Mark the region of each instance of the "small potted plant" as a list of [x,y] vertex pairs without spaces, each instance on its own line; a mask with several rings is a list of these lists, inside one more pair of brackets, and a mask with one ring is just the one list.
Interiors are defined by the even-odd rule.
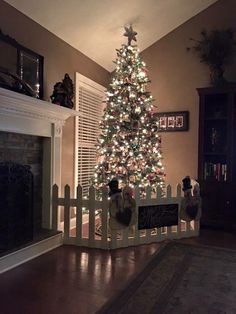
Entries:
[[186,48],[189,52],[191,50],[196,52],[200,59],[200,62],[204,63],[209,66],[210,72],[210,81],[212,85],[219,85],[226,82],[224,76],[225,66],[231,63],[234,55],[234,51],[236,43],[234,40],[234,34],[232,29],[227,29],[223,30],[213,30],[209,32],[204,29],[201,33],[201,39],[197,40],[192,38],[189,39],[194,42],[194,46]]

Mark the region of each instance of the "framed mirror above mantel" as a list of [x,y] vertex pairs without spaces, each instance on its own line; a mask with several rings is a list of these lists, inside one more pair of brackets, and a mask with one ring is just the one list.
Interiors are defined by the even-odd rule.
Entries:
[[34,97],[42,99],[43,97],[43,64],[44,58],[40,55],[18,43],[15,39],[5,34],[0,30],[0,87],[1,87],[21,92]]

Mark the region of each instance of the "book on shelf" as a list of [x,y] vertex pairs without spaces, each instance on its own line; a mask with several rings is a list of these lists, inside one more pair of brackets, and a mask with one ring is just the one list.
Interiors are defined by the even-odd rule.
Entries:
[[204,179],[206,180],[212,178],[213,178],[218,181],[226,181],[227,179],[227,165],[224,163],[219,163],[205,162],[204,165]]

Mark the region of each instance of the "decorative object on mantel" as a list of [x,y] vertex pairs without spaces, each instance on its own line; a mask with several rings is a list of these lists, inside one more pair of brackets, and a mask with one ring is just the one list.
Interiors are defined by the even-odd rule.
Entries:
[[183,131],[187,131],[189,127],[189,112],[187,111],[181,111],[179,112],[160,112],[156,113],[156,115],[159,121],[159,127],[158,132],[168,132]]
[[0,87],[4,88],[17,92],[30,96],[37,98],[37,94],[31,87],[31,86],[24,81],[17,75],[8,71],[8,70],[1,67],[0,68]]
[[[28,84],[34,92],[33,94],[27,92],[26,95],[36,97],[42,99],[43,97],[43,58],[42,56],[27,48],[18,43],[16,40],[5,34],[0,30],[0,67],[2,67],[8,71],[11,77],[15,76],[15,79],[17,79],[17,82],[23,82]],[[9,88],[8,83],[6,86],[6,83],[1,81],[0,83],[0,87]],[[12,90],[22,93],[22,89],[15,88],[15,85]]]
[[65,107],[72,109],[74,105],[73,98],[74,100],[74,88],[73,83],[71,79],[67,73],[66,73],[62,82],[57,82],[54,86],[53,94],[50,97],[52,101],[52,103]]
[[226,79],[224,77],[225,66],[230,64],[233,59],[236,42],[234,40],[234,34],[233,30],[229,28],[230,29],[216,30],[218,29],[208,32],[204,29],[201,33],[201,39],[197,40],[192,38],[189,39],[196,44],[191,47],[187,47],[187,51],[191,50],[197,53],[200,58],[200,62],[204,63],[209,66],[210,72],[210,83],[215,86],[221,85],[227,83]]

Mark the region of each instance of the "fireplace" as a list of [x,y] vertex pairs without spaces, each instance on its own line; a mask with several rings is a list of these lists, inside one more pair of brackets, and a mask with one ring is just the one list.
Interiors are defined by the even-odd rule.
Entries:
[[0,240],[0,248],[13,248],[31,241],[35,233],[41,229],[52,229],[52,212],[51,195],[52,185],[56,183],[60,189],[61,181],[61,166],[62,132],[63,126],[67,118],[78,114],[73,110],[62,107],[37,99],[0,88]]

